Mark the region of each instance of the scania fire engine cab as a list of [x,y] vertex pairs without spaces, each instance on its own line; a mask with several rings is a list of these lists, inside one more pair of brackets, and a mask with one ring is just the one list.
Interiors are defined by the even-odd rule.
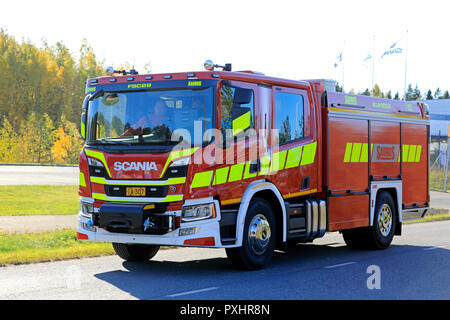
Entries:
[[409,217],[424,217],[429,207],[429,114],[427,104],[384,99],[335,92],[335,82],[330,80],[291,80],[269,77],[257,72],[247,71],[233,72],[230,64],[220,67],[207,60],[206,71],[141,75],[136,72],[118,72],[110,69],[108,76],[88,79],[81,123],[81,133],[86,142],[79,161],[80,178],[79,186],[80,208],[77,234],[78,240],[111,242],[117,254],[125,260],[144,261],[151,259],[162,246],[192,246],[225,249],[229,259],[234,265],[248,269],[263,268],[271,259],[275,248],[285,249],[289,243],[310,242],[328,232],[340,231],[347,245],[352,248],[387,249],[395,235],[400,235],[402,222]]

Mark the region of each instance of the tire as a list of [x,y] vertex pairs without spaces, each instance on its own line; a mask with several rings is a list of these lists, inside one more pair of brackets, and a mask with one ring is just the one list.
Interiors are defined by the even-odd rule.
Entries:
[[351,229],[342,231],[344,240],[348,247],[352,249],[373,249],[382,250],[388,248],[392,242],[396,226],[396,211],[394,202],[389,192],[382,191],[377,197],[374,215],[373,225],[369,227]]
[[393,239],[395,231],[396,225],[396,211],[395,204],[390,193],[384,191],[378,194],[375,208],[373,226],[369,230],[369,237],[368,242],[369,248],[381,250],[385,249],[389,247]]
[[276,243],[276,230],[275,217],[272,208],[268,202],[260,198],[256,198],[250,202],[245,221],[243,236],[242,246],[235,248],[227,248],[226,253],[229,260],[234,266],[240,269],[252,270],[264,268],[272,258]]
[[136,245],[132,244],[112,243],[114,249],[117,255],[123,259],[127,261],[135,261],[144,262],[149,260],[154,257],[159,250],[161,246],[153,245]]
[[343,238],[348,248],[353,249],[366,249],[369,247],[367,239],[368,237],[368,229],[366,228],[354,228],[356,229],[352,229],[344,230],[342,232]]

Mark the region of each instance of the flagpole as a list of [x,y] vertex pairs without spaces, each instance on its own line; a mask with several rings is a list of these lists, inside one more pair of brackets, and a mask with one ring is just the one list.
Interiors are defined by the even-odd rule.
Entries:
[[405,66],[404,83],[404,98],[406,101],[406,92],[407,68],[407,62],[408,44],[408,30],[406,30],[406,40],[405,57]]
[[345,51],[345,39],[344,42],[344,47],[342,53],[342,91],[345,92],[344,89],[344,68],[345,64],[344,62],[345,60],[343,52]]
[[373,37],[373,46],[372,63],[372,91],[374,87],[374,72],[375,56],[375,34]]

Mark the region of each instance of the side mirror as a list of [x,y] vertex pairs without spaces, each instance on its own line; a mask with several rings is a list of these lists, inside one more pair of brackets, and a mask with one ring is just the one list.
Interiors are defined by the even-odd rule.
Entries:
[[88,106],[90,99],[93,96],[89,94],[89,95],[86,96],[83,102],[83,106],[82,107],[84,112],[82,113],[81,118],[81,122],[80,131],[81,135],[84,140],[86,139],[86,130],[87,114]]
[[80,132],[83,139],[86,140],[86,128],[87,116],[86,112],[83,112],[81,116],[81,123]]
[[83,110],[87,110],[88,109],[88,105],[90,100],[92,96],[92,94],[91,96],[90,94],[86,96],[83,102],[83,107],[82,105]]

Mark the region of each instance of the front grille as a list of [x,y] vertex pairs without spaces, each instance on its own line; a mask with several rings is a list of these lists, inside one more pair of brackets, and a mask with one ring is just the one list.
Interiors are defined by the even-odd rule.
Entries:
[[110,196],[119,197],[127,197],[126,188],[140,188],[144,187],[145,189],[145,196],[146,198],[157,197],[166,197],[168,192],[168,186],[138,186],[134,185],[126,186],[119,185],[121,186],[115,185],[105,185],[105,191],[106,195]]

